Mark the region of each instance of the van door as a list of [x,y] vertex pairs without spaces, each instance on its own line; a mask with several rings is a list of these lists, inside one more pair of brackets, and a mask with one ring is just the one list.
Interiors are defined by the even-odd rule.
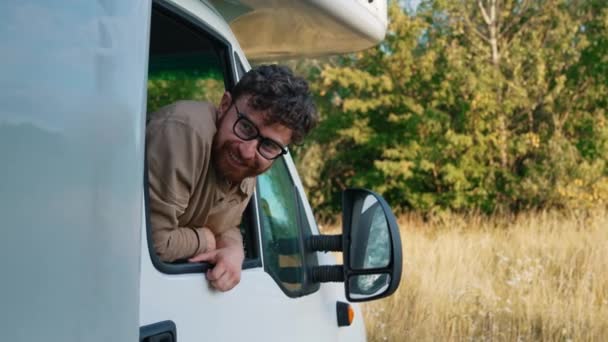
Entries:
[[[209,266],[204,264],[168,264],[160,262],[150,247],[150,226],[143,230],[142,268],[140,318],[145,331],[159,327],[155,332],[173,334],[181,341],[229,341],[254,340],[336,341],[341,339],[360,340],[365,339],[362,321],[358,319],[352,327],[338,328],[336,306],[338,300],[344,301],[342,285],[312,283],[307,276],[306,267],[323,263],[334,263],[334,259],[325,254],[305,252],[303,240],[309,235],[318,233],[310,208],[304,196],[298,176],[290,156],[286,155],[276,161],[268,172],[258,177],[257,190],[243,217],[242,229],[246,253],[240,284],[229,292],[221,293],[210,288],[203,273]],[[196,99],[218,103],[224,89],[229,89],[246,67],[246,61],[239,59],[240,51],[225,22],[201,2],[188,3],[187,9],[163,2],[154,2],[152,13],[148,92],[148,112],[179,99]]]

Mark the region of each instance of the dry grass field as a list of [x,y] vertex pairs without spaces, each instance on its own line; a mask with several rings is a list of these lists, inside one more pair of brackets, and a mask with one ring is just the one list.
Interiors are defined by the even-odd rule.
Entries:
[[428,223],[414,217],[400,217],[404,256],[402,283],[393,296],[363,305],[369,341],[608,341],[608,210],[599,210],[594,212],[550,213],[545,212],[509,217],[491,218],[451,215],[441,216]]

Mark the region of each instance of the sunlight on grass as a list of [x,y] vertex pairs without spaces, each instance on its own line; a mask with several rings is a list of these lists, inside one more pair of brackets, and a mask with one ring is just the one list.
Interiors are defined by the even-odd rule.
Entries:
[[602,210],[593,212],[564,214],[543,212],[518,216],[487,219],[480,216],[468,216],[445,215],[426,223],[415,217],[401,217],[400,222],[404,251],[403,275],[400,287],[393,296],[363,305],[369,341],[605,341],[608,336],[608,272],[605,267],[608,260],[608,211]]

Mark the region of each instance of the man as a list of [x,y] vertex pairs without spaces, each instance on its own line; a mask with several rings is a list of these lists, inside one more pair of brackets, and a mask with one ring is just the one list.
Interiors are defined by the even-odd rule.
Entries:
[[289,143],[299,142],[316,124],[318,117],[306,81],[293,75],[287,67],[266,64],[248,71],[230,92],[225,92],[217,108],[208,103],[192,101],[180,101],[163,108],[151,115],[146,134],[150,201],[150,216],[154,246],[161,260],[168,262],[186,259],[190,262],[209,262],[216,265],[207,272],[207,277],[213,287],[221,291],[230,290],[239,282],[244,253],[239,226],[243,212],[254,190],[256,176],[269,169],[275,159],[286,153]]

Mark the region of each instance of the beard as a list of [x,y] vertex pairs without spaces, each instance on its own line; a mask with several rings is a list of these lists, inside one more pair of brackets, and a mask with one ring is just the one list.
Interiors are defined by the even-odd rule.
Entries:
[[211,161],[218,175],[228,181],[234,184],[238,184],[246,178],[254,177],[264,172],[270,168],[272,163],[266,166],[261,164],[257,156],[251,160],[246,160],[242,159],[239,150],[239,142],[233,141],[226,141],[219,143],[214,139],[212,150]]

